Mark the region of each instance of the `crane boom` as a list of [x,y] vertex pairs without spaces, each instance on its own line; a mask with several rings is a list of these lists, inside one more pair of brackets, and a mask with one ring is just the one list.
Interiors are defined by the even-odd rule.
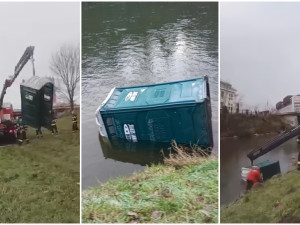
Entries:
[[30,60],[32,61],[33,69],[33,75],[35,75],[35,71],[33,55],[34,51],[34,46],[30,46],[26,48],[26,49],[16,66],[15,65],[14,75],[5,80],[3,88],[1,93],[0,100],[0,108],[2,108],[4,96],[5,96],[7,88],[10,87],[18,76],[21,71],[28,61]]
[[252,151],[247,154],[248,158],[251,160],[251,164],[253,164],[253,161],[259,157],[269,152],[278,146],[282,144],[292,138],[298,135],[300,135],[300,125],[298,125],[298,126],[288,131],[282,133],[277,136],[257,149],[252,150]]

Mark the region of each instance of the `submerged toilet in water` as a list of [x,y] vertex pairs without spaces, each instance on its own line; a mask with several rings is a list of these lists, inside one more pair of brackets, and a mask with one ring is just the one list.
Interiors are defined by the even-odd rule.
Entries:
[[210,96],[208,78],[205,76],[200,78],[189,80],[142,86],[115,88],[111,90],[104,102],[100,105],[96,111],[96,123],[98,124],[100,135],[112,139],[119,138],[124,139],[130,142],[149,141],[158,142],[170,142],[174,139],[177,143],[188,144],[197,144],[203,148],[212,147],[213,145]]

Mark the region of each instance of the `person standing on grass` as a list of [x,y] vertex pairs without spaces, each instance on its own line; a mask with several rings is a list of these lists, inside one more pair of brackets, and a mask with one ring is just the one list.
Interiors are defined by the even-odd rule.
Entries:
[[[298,155],[297,170],[300,170],[300,153],[299,151]],[[298,126],[300,125],[300,116],[297,116]],[[300,134],[297,138],[297,141],[299,145],[300,143]]]
[[300,151],[298,154],[298,162],[297,165],[298,163],[297,170],[300,170]]
[[29,139],[27,137],[27,132],[26,134],[27,128],[27,126],[26,126],[22,124],[23,125],[18,126],[17,131],[17,136],[18,144],[20,145],[25,142],[28,143],[29,141]]
[[77,116],[73,110],[72,112],[72,131],[73,133],[78,130],[79,130],[77,124]]
[[23,119],[19,117],[16,124],[15,123],[16,135],[17,141],[20,146],[25,141],[27,144],[29,141],[29,139],[27,137],[27,126],[23,124],[22,120]]
[[42,137],[43,137],[42,130],[41,132],[41,127],[38,127],[36,130],[36,136],[37,138]]
[[51,125],[52,135],[56,134],[57,136],[58,132],[56,122],[57,122],[55,117],[53,112],[52,114],[52,118]]
[[250,171],[247,176],[247,188],[245,189],[249,190],[252,189],[253,186],[260,182],[262,182],[262,179],[260,169],[258,166],[252,166],[251,170]]
[[18,143],[21,144],[23,142],[21,134],[22,130],[21,126],[18,122],[16,125],[16,134]]

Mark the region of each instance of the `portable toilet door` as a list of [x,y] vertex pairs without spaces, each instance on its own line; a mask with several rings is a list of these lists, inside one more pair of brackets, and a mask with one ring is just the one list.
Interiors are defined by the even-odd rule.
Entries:
[[35,128],[44,127],[51,130],[52,111],[53,101],[53,90],[54,86],[52,82],[47,78],[34,76],[29,79],[21,85],[22,112],[24,124]]
[[24,123],[24,124],[32,127],[37,128],[40,126],[40,116],[39,97],[38,90],[32,88],[27,86],[21,85],[21,101],[22,119]]
[[41,96],[41,108],[42,116],[41,121],[43,121],[43,126],[49,129],[51,129],[51,124],[53,112],[53,85],[52,83],[48,83],[43,87],[43,91],[40,93],[44,96]]

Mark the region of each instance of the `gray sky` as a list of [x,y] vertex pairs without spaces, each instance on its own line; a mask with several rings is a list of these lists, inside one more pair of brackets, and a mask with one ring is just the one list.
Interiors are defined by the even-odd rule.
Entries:
[[243,102],[252,106],[258,105],[263,110],[267,102],[273,106],[284,97],[291,94],[300,94],[300,3],[262,3],[258,2],[246,3],[228,3],[220,3],[220,73],[221,79],[230,82],[243,96]]
[[[61,45],[66,44],[79,44],[80,40],[80,3],[61,3],[57,2],[47,3],[28,2],[20,3],[9,3],[0,2],[0,90],[2,91],[4,81],[8,76],[13,74],[15,65],[16,65],[26,48],[31,45],[35,46],[35,50],[34,54],[36,74],[38,76],[52,76],[51,72],[49,68],[49,64],[52,54],[58,51]],[[7,91],[4,102],[9,102],[13,104],[14,108],[21,108],[20,97],[20,84],[23,79],[29,79],[32,75],[32,67],[31,62],[28,62],[23,69],[15,82]]]

